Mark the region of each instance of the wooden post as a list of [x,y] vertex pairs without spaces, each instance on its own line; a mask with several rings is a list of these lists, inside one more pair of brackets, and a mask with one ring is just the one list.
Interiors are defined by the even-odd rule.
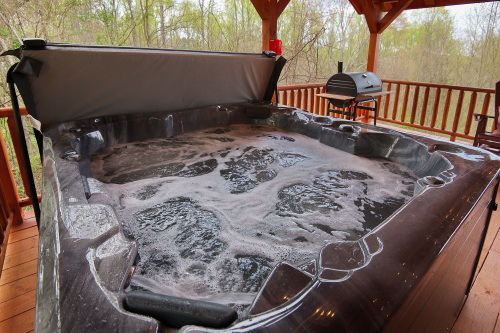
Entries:
[[9,160],[6,146],[1,128],[0,129],[0,187],[5,196],[6,201],[7,199],[8,209],[12,214],[12,223],[17,224],[22,222],[22,214],[21,209],[19,205],[19,197],[14,177],[11,166]]
[[277,39],[277,21],[279,17],[288,4],[290,0],[251,0],[251,1],[258,13],[262,20],[262,50],[265,51],[270,49],[270,40]]
[[367,71],[373,72],[376,73],[377,71],[378,59],[379,55],[380,41],[380,33],[370,33],[369,48],[368,52]]
[[278,20],[277,11],[277,0],[270,0],[268,3],[268,11],[267,9],[268,15],[264,18],[262,18],[262,50],[264,51],[270,49],[270,40],[277,39],[277,18]]
[[[377,72],[377,68],[380,42],[380,35],[414,0],[389,1],[387,2],[359,1],[349,0],[357,12],[359,14],[363,14],[367,23],[368,28],[370,32],[370,37],[367,66],[367,71]],[[389,10],[384,16],[383,11]]]

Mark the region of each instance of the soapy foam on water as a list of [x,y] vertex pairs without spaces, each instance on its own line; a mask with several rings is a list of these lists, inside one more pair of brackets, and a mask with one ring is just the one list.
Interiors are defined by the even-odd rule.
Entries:
[[134,283],[147,289],[161,290],[186,297],[221,300],[220,294],[256,293],[275,265],[282,260],[295,266],[316,258],[322,246],[335,240],[352,240],[360,238],[408,200],[412,194],[415,177],[407,170],[392,162],[361,158],[324,145],[308,137],[269,126],[245,125],[234,125],[229,127],[204,130],[180,135],[176,138],[151,140],[145,142],[122,144],[107,148],[92,158],[92,172],[95,179],[89,179],[92,195],[91,201],[109,204],[114,207],[127,237],[137,240],[139,247],[139,256]]

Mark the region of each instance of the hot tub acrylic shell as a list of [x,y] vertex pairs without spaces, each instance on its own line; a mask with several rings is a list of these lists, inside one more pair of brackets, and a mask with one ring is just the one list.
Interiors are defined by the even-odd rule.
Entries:
[[[475,269],[482,240],[491,212],[491,201],[496,194],[499,159],[481,150],[422,137],[405,135],[391,130],[310,114],[296,109],[270,106],[270,116],[264,119],[248,118],[245,111],[257,105],[237,104],[195,109],[86,119],[53,126],[44,131],[43,189],[42,218],[40,229],[39,283],[37,293],[36,332],[75,331],[161,331],[165,329],[158,320],[126,311],[123,306],[124,289],[137,253],[136,244],[124,237],[113,209],[109,206],[88,203],[89,190],[85,181],[90,175],[89,156],[106,147],[121,143],[171,137],[201,129],[251,123],[270,125],[318,140],[318,145],[326,145],[367,158],[381,158],[396,162],[411,169],[418,177],[415,196],[379,226],[357,241],[333,242],[323,247],[313,265],[296,267],[283,263],[276,266],[257,295],[248,317],[221,331],[323,332],[328,331],[370,332],[434,332],[448,330],[461,304]],[[186,325],[181,332],[205,332],[216,330]],[[440,182],[434,182],[432,177],[439,177]]]

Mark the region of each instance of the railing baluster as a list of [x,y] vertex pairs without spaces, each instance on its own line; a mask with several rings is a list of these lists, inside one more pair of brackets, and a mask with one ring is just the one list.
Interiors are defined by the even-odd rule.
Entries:
[[450,105],[452,93],[452,91],[453,90],[449,89],[448,90],[445,102],[441,127],[442,130],[446,129],[447,125],[448,116]]
[[422,125],[423,126],[425,122],[425,117],[426,117],[428,101],[429,99],[430,87],[426,87],[424,94],[424,100],[422,106],[420,118],[420,125]]
[[311,112],[313,112],[314,114],[318,114],[315,111],[315,92],[314,88],[309,88],[309,100]]
[[311,110],[311,108],[309,106],[309,89],[304,89],[304,94],[303,99],[304,97],[304,103],[302,103],[303,107],[301,107],[305,110]]
[[[328,116],[329,115],[328,106],[328,101],[326,99],[322,98],[321,101],[322,109],[324,114]],[[325,93],[326,91],[326,89],[324,85],[320,90],[320,93]]]
[[396,93],[393,105],[392,118],[391,116],[392,120],[396,120],[400,95],[400,90],[401,84],[398,83],[396,89]]
[[317,114],[317,112],[315,110],[315,89],[313,88],[309,88],[309,100],[311,112],[314,112],[312,113]]
[[435,98],[433,107],[431,120],[430,127],[433,128],[434,128],[436,123],[438,112],[440,102],[441,92],[441,88],[437,88],[437,90],[434,98]]
[[309,110],[308,101],[308,89],[306,88],[307,89],[303,89],[302,100],[302,106],[301,108],[305,110]]
[[[8,117],[7,122],[12,140],[12,142],[17,161],[21,161],[22,152],[21,149],[19,135],[24,135],[24,133],[20,134],[17,129],[14,118],[12,117]],[[24,189],[28,189],[28,178],[27,173],[25,167],[22,163],[18,163],[20,175],[23,183]]]
[[2,244],[4,235],[3,232],[7,227],[9,220],[11,216],[11,210],[10,212],[8,201],[3,190],[3,188],[0,183],[0,233],[1,231],[0,238],[0,244]]
[[410,123],[413,124],[415,123],[416,112],[418,104],[418,100],[419,96],[420,86],[415,86],[414,94],[413,99],[412,109],[411,114]]
[[481,112],[481,114],[486,115],[488,114],[489,107],[491,95],[490,93],[486,93],[484,97],[483,104]]
[[408,102],[409,95],[410,89],[410,85],[406,85],[406,88],[404,96],[402,113],[401,114],[401,120],[402,122],[406,122],[406,114]]
[[9,159],[5,142],[3,138],[3,132],[0,127],[0,170],[3,170],[0,173],[0,191],[4,192],[8,204],[9,210],[13,213],[12,219],[12,223],[22,223],[22,211],[19,205],[19,196],[17,188]]
[[[387,94],[385,98],[384,106],[384,110],[383,117],[386,118],[387,118],[390,101],[390,98],[391,94]],[[391,91],[392,86],[390,82],[387,87],[387,91]]]
[[[462,109],[463,100],[464,96],[464,92],[465,91],[461,90],[460,91],[455,112],[455,113],[452,130],[453,133],[457,133],[456,132],[458,128],[460,117]],[[450,137],[450,141],[455,141],[456,139],[456,135],[451,135]]]
[[[490,93],[486,93],[484,97],[483,104],[481,112],[481,114],[486,115],[488,115],[488,112],[490,108],[489,106],[490,104],[491,95]],[[492,132],[495,130],[496,126],[497,125],[493,122],[491,122],[491,127],[490,131]],[[494,114],[491,115],[494,116]]]
[[317,103],[316,88],[312,88],[311,91],[311,98],[312,108],[314,111],[314,113],[319,115],[318,105]]
[[472,92],[471,97],[469,104],[469,108],[467,116],[466,123],[464,130],[464,134],[468,135],[469,134],[472,122],[474,111],[477,97],[477,93],[476,92]]
[[325,115],[321,112],[320,107],[320,98],[319,96],[315,96],[319,93],[320,93],[320,89],[321,88],[318,87],[314,88],[314,95],[315,107],[315,113],[322,115]]

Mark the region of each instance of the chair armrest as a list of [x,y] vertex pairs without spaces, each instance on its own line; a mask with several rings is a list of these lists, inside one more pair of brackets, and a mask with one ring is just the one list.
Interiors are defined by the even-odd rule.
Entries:
[[485,118],[487,118],[494,119],[495,117],[493,116],[481,114],[474,114],[474,117],[476,121],[480,121],[483,120],[484,122]]

